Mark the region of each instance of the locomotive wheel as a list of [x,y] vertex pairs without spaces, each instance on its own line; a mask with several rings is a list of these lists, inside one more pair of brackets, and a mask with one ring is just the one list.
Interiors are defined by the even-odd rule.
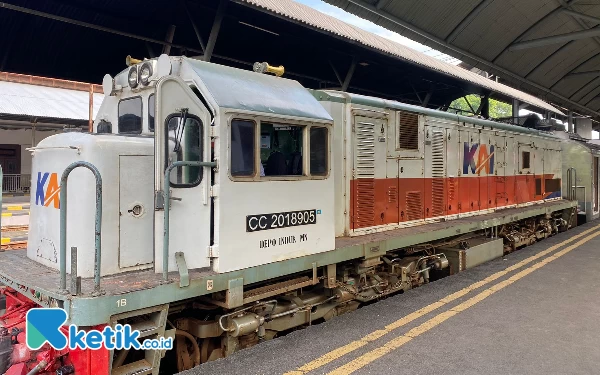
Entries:
[[211,353],[216,349],[217,349],[216,345],[215,340],[210,338],[207,338],[202,340],[200,348],[200,352],[201,354],[200,359],[200,363],[204,363],[207,362],[210,357]]
[[[179,372],[190,369],[200,364],[201,352],[197,342],[195,338],[190,334],[184,331],[176,330],[176,335],[177,366]],[[191,344],[193,356],[190,355],[189,346],[187,346]]]

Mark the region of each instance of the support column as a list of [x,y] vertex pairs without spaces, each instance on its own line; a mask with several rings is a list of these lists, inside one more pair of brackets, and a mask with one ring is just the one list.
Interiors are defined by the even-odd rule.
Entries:
[[516,124],[520,124],[519,119],[519,100],[515,99],[513,99],[512,106],[512,118],[513,118],[512,122]]
[[425,97],[422,104],[423,107],[427,107],[428,104],[435,90],[435,85],[433,82],[430,86],[430,88]]
[[483,97],[481,99],[481,116],[486,119],[489,119],[489,98],[490,94],[488,93]]
[[36,147],[36,129],[37,117],[32,124],[32,127],[31,132],[32,130],[31,136],[32,134],[31,143],[31,147]]
[[349,86],[350,82],[350,81],[354,73],[357,63],[357,58],[355,57],[354,56],[344,81],[342,85],[342,90],[340,90],[346,92]]
[[204,59],[206,61],[210,61],[212,56],[215,44],[218,36],[228,0],[220,0],[219,4],[215,18],[205,50]]
[[183,5],[184,3],[184,8],[192,26],[199,43],[203,52],[205,51],[206,47],[206,46],[201,35],[193,18],[188,8],[185,0],[184,0]]
[[162,53],[168,55],[170,54],[171,48],[171,44],[173,40],[174,36],[175,29],[175,25],[170,25],[167,31],[167,33],[165,37],[165,42],[170,43],[168,44],[164,44],[163,47]]
[[328,60],[328,62],[334,73],[340,85],[343,85],[343,82],[340,75],[335,67],[331,61],[332,60]]
[[568,133],[572,133],[574,132],[573,119],[573,114],[571,110],[569,110],[568,113],[568,119],[567,117],[568,125],[568,130],[567,128]]

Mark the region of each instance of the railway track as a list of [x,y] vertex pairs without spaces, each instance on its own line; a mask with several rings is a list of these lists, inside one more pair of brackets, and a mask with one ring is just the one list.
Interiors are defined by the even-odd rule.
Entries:
[[[27,240],[22,240],[18,241],[12,241],[8,243],[0,245],[0,250],[4,251],[7,250],[16,250],[23,249],[27,247]],[[6,226],[1,228],[1,234],[10,233],[14,233],[19,237],[24,238],[17,233],[14,232],[28,232],[30,226],[26,225],[16,225],[14,226]]]
[[9,242],[11,243],[1,245],[0,249],[3,251],[8,250],[16,250],[25,249],[27,246],[27,241],[16,241],[14,242]]
[[17,225],[15,226],[6,226],[1,228],[1,232],[7,232],[24,231],[28,231],[29,227],[28,225]]

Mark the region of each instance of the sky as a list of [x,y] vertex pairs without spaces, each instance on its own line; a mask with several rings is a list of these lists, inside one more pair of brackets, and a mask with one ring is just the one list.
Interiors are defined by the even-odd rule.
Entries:
[[358,27],[362,29],[373,33],[407,46],[431,56],[456,65],[460,63],[460,60],[444,54],[438,51],[414,41],[366,20],[345,11],[339,8],[326,3],[321,0],[294,0],[300,3],[307,5],[321,12]]

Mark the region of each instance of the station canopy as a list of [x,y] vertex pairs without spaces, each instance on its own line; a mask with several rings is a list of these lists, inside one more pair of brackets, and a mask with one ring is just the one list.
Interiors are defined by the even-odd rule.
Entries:
[[499,76],[503,82],[571,110],[598,118],[600,113],[600,1],[593,0],[392,0],[324,0],[329,3],[432,48],[461,60],[471,66]]
[[[285,66],[285,77],[297,80],[310,89],[336,89],[434,108],[446,109],[453,100],[469,94],[477,94],[510,103],[515,98],[530,105],[529,109],[561,115],[566,112],[551,103],[571,108],[554,96],[542,94],[521,82],[509,81],[509,76],[501,74],[501,78],[512,85],[519,84],[527,93],[470,71],[441,61],[290,0],[183,0],[179,1],[59,0],[36,1],[26,0],[11,0],[0,4],[0,44],[0,70],[79,81],[99,83],[106,72],[114,75],[125,68],[125,56],[130,55],[136,58],[155,57],[162,53],[187,56],[250,70],[255,62],[267,62],[273,66]],[[381,23],[382,18],[352,2],[341,0],[339,5]],[[392,1],[387,6],[397,3],[423,4],[434,1],[407,1]],[[406,31],[387,22],[385,26],[408,35]],[[462,5],[450,10],[445,2],[435,1],[448,11],[462,9]],[[440,10],[438,22],[444,24],[443,14]],[[422,8],[421,13],[425,16],[429,12]],[[424,44],[423,38],[413,38]],[[451,52],[435,46],[443,52]]]

